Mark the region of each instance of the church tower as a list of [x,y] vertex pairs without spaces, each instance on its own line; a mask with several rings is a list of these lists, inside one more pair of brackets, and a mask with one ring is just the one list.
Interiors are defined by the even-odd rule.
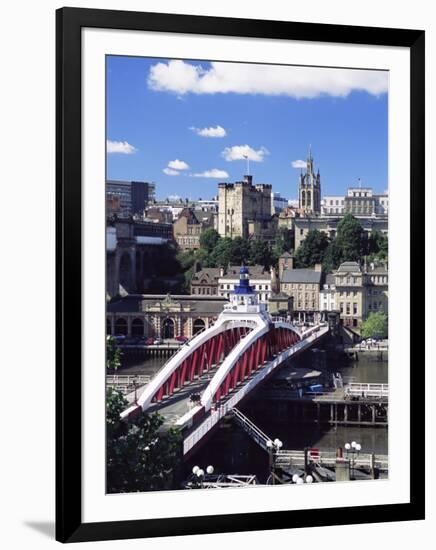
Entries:
[[299,179],[299,208],[305,213],[309,215],[318,215],[321,211],[321,193],[320,174],[318,169],[316,176],[314,172],[312,152],[310,146],[309,151],[309,155],[307,159],[306,169],[306,173],[301,172]]

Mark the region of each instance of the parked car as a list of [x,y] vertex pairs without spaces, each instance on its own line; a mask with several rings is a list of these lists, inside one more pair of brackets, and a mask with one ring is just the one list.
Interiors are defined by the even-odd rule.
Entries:
[[183,343],[187,341],[189,339],[185,336],[181,335],[177,336],[176,336],[175,340],[179,342],[182,342]]
[[115,343],[119,345],[124,344],[126,337],[125,335],[115,335],[114,337]]
[[153,345],[154,341],[154,338],[152,337],[147,337],[145,341],[145,345]]
[[155,338],[157,339],[154,339],[153,344],[156,345],[160,345],[162,342],[163,341],[159,338]]

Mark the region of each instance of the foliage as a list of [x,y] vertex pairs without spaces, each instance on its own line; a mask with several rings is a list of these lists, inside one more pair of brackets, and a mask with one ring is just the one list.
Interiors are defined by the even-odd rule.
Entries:
[[338,246],[335,240],[332,240],[325,251],[323,261],[323,271],[328,273],[333,271],[338,268],[341,262],[341,251]]
[[338,225],[335,241],[337,247],[340,252],[340,262],[351,261],[360,261],[363,255],[364,230],[358,220],[351,214],[346,214]]
[[385,313],[379,312],[370,313],[367,319],[362,322],[361,331],[362,338],[383,338],[387,337],[388,329],[388,319]]
[[174,488],[174,479],[180,460],[180,448],[181,436],[178,430],[171,428],[164,433],[160,431],[164,419],[158,414],[142,414],[136,421],[127,423],[120,420],[120,413],[127,405],[125,398],[115,390],[108,390],[107,395],[107,492],[112,493],[119,493],[169,489]]
[[367,246],[366,253],[368,262],[381,263],[388,261],[388,237],[379,231],[373,231],[369,237],[367,241]]
[[213,228],[209,228],[204,231],[200,236],[200,244],[201,248],[205,250],[209,253],[214,249],[220,239],[219,233]]
[[296,268],[309,268],[323,262],[325,253],[329,245],[329,240],[326,234],[317,230],[310,230],[306,237],[297,250],[294,257]]
[[261,239],[256,239],[250,242],[249,255],[249,260],[250,264],[255,265],[261,265],[267,269],[270,267],[273,262],[273,258],[270,246],[267,242]]
[[274,244],[272,248],[272,262],[277,265],[279,257],[283,255],[286,252],[290,252],[293,250],[294,240],[294,235],[293,231],[285,227],[280,227],[277,232],[276,239]]
[[121,350],[117,347],[115,337],[108,335],[106,341],[106,368],[109,370],[117,370],[121,365]]

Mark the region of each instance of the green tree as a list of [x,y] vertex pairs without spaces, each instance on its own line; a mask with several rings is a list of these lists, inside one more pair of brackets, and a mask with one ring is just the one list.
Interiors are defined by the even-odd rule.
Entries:
[[294,258],[296,267],[301,268],[305,268],[312,267],[316,264],[323,262],[325,253],[329,245],[329,240],[326,234],[317,230],[310,230],[306,237],[296,251]]
[[121,350],[117,347],[115,337],[108,335],[106,341],[106,367],[108,370],[112,370],[116,371],[121,365]]
[[209,255],[209,259],[210,267],[215,267],[224,266],[228,265],[231,261],[232,253],[232,240],[227,237],[219,240],[214,248]]
[[367,256],[368,261],[376,263],[381,262],[385,262],[388,258],[388,237],[377,230],[372,232],[368,239],[367,244],[367,248],[365,252]]
[[338,246],[335,240],[332,240],[329,244],[325,252],[322,264],[323,271],[327,273],[331,272],[338,268],[341,262],[342,254],[341,256],[341,251]]
[[370,313],[367,319],[362,322],[361,330],[361,334],[363,338],[383,338],[387,337],[388,329],[388,319],[385,313],[379,312]]
[[293,250],[294,242],[294,235],[293,231],[285,227],[280,227],[277,232],[276,238],[271,250],[272,258],[273,263],[277,265],[279,257],[283,255],[286,252],[290,252]]
[[271,250],[269,244],[265,241],[261,239],[256,239],[250,242],[249,259],[249,263],[252,265],[261,265],[267,269],[271,266],[272,262],[272,257]]
[[181,436],[178,430],[171,428],[163,434],[161,430],[163,419],[159,414],[143,414],[133,422],[121,422],[120,413],[128,404],[124,397],[116,391],[108,389],[107,397],[107,493],[121,493],[168,489],[174,489],[176,472],[180,464]]
[[220,239],[219,233],[213,228],[209,228],[204,231],[200,236],[200,244],[201,248],[206,250],[209,254],[214,248]]
[[351,261],[360,261],[363,254],[363,248],[364,232],[358,220],[351,214],[346,214],[343,219],[339,222],[335,239],[337,248],[340,250],[340,262]]
[[233,265],[237,265],[248,264],[250,259],[250,243],[248,240],[241,237],[236,237],[231,241],[230,248],[230,263]]

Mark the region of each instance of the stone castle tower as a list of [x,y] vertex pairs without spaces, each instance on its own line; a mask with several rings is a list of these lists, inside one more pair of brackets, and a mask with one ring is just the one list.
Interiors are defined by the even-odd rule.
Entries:
[[253,185],[252,175],[245,175],[243,182],[229,183],[219,183],[218,188],[218,197],[219,201],[218,210],[218,231],[221,237],[228,237],[232,238],[239,237],[247,238],[251,233],[255,236],[260,236],[269,223],[271,218],[271,196],[272,186],[269,184],[261,184]]
[[320,174],[318,169],[316,176],[314,172],[312,152],[310,147],[309,151],[309,155],[307,160],[306,173],[301,172],[299,179],[299,208],[307,214],[320,214],[321,208],[321,193]]

